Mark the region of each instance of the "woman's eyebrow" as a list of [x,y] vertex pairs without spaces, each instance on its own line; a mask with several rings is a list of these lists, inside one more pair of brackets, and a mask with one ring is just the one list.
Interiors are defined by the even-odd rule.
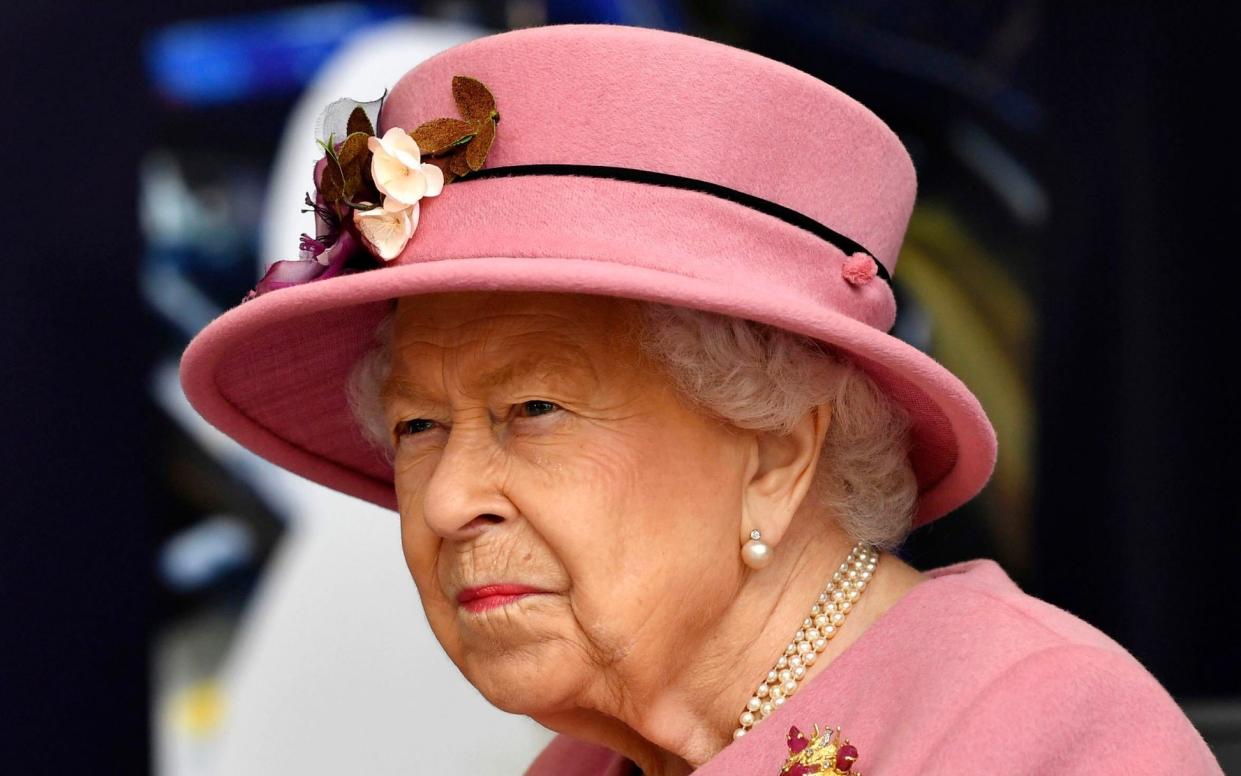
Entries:
[[397,379],[389,378],[382,384],[380,395],[383,400],[397,398],[416,403],[428,401],[428,395],[413,382],[405,379]]
[[577,358],[568,358],[563,355],[545,356],[528,356],[516,359],[490,370],[479,377],[476,383],[479,387],[493,389],[503,387],[520,379],[531,377],[541,378],[570,376],[583,377],[593,381],[596,373],[593,364]]
[[[597,374],[592,365],[577,359],[542,356],[527,356],[510,361],[489,370],[470,382],[477,387],[492,389],[503,387],[519,379],[532,376],[542,377],[576,375],[584,377],[593,382]],[[410,378],[390,378],[383,384],[382,397],[396,397],[415,402],[429,402],[434,392],[426,390],[420,381]]]

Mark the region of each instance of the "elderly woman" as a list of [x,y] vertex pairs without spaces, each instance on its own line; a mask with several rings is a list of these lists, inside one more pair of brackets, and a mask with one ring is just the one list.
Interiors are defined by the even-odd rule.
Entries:
[[560,734],[527,771],[534,774],[853,774],[1221,773],[1209,749],[1164,689],[1127,650],[1079,618],[1023,593],[993,560],[979,559],[921,572],[894,554],[907,534],[977,495],[995,465],[995,433],[972,393],[936,361],[888,334],[896,312],[890,281],[916,191],[913,164],[895,134],[866,108],[806,73],[738,49],[684,35],[612,25],[562,25],[497,34],[450,49],[410,70],[380,105],[340,102],[325,110],[313,199],[318,232],[303,238],[303,259],[275,264],[245,302],[200,333],[182,361],[187,396],[210,421],[265,457],[321,483],[398,510],[404,555],[435,636],[464,676],[496,707],[528,716]]

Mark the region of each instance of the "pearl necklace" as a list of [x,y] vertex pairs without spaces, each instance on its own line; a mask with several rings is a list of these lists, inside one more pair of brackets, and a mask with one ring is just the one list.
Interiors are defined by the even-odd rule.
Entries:
[[740,726],[734,732],[734,739],[738,739],[772,713],[796,692],[808,669],[838,631],[875,571],[879,555],[864,543],[858,543],[820,594],[793,639],[747,703],[739,718]]

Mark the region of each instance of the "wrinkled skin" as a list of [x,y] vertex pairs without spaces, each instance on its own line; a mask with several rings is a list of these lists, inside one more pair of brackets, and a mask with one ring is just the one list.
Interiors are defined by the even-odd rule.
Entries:
[[[730,743],[736,715],[800,622],[809,603],[852,544],[822,516],[799,513],[831,412],[812,413],[794,433],[781,437],[733,429],[686,404],[660,371],[642,357],[631,334],[635,306],[615,298],[567,294],[470,292],[437,294],[401,300],[397,310],[391,375],[384,387],[385,414],[396,440],[395,475],[404,555],[434,633],[454,663],[492,704],[625,753],[651,774],[687,773]],[[501,582],[529,585],[547,591],[477,613],[456,602],[461,588]],[[741,562],[739,548],[756,526],[776,549],[772,565],[758,572]],[[867,591],[849,622],[865,628]]]

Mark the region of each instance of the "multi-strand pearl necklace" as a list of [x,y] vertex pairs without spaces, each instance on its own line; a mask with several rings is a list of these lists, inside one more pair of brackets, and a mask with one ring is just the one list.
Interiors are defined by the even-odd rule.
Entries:
[[879,555],[864,543],[858,543],[820,594],[793,639],[747,703],[739,718],[740,726],[733,732],[736,740],[772,713],[796,692],[809,667],[813,665],[828,643],[838,632],[848,614],[875,572]]

